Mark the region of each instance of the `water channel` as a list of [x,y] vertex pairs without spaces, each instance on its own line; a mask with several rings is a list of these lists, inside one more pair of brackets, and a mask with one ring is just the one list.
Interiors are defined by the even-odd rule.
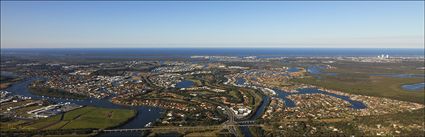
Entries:
[[235,85],[244,85],[246,81],[245,79],[240,77],[241,78],[237,78],[235,83],[237,84]]
[[417,83],[415,84],[410,84],[402,85],[402,87],[404,90],[411,91],[421,91],[425,89],[425,83]]
[[193,81],[187,80],[182,80],[184,81],[179,82],[176,84],[176,88],[188,88],[193,87],[195,83]]
[[322,71],[326,69],[326,67],[324,66],[310,66],[308,67],[307,68],[307,72],[318,78],[319,78],[321,77],[317,75],[322,74],[324,74],[330,76],[337,76],[337,73],[325,72]]
[[301,70],[297,67],[291,67],[287,69],[287,72],[293,73],[294,72],[298,72]]
[[[136,106],[138,107],[118,105],[112,103],[107,99],[92,99],[94,98],[78,100],[74,99],[67,99],[46,97],[35,95],[29,92],[28,86],[36,79],[31,77],[30,79],[26,79],[19,82],[6,89],[8,91],[16,95],[20,95],[30,97],[34,99],[44,99],[55,102],[69,102],[81,105],[85,105],[98,107],[111,108],[118,108],[133,109],[138,111],[136,117],[127,123],[117,128],[142,128],[150,122],[155,122],[161,115],[164,110],[160,108],[143,106]],[[316,89],[299,89],[299,93],[289,93],[276,90],[279,97],[284,100],[286,107],[296,107],[295,103],[291,100],[285,97],[292,94],[309,94],[316,93],[323,94],[335,97],[342,99],[351,103],[351,107],[355,109],[362,109],[367,107],[361,102],[353,100],[346,96],[337,95],[332,93],[326,92]],[[256,110],[254,115],[253,115],[247,120],[254,120],[260,117],[264,112],[270,99],[268,96],[264,96],[262,102],[261,106]],[[140,136],[140,133],[109,133],[107,134],[102,134],[99,136]],[[249,131],[248,127],[241,127],[242,131],[246,137],[250,137],[253,136]],[[242,85],[245,81],[244,79],[240,78],[237,83]]]
[[[263,96],[263,98],[261,104],[257,109],[255,112],[248,120],[255,120],[261,117],[266,109],[270,100],[270,97],[268,96]],[[252,133],[250,132],[248,127],[240,127],[241,130],[245,137],[253,137]]]
[[[138,111],[137,115],[130,121],[116,128],[142,128],[150,122],[154,122],[159,119],[164,110],[160,108],[144,106],[125,106],[111,103],[108,99],[95,99],[93,98],[76,100],[78,99],[69,99],[57,98],[47,97],[35,95],[29,92],[28,86],[37,78],[29,78],[16,83],[5,90],[8,91],[15,95],[20,95],[33,98],[31,99],[45,99],[50,101],[59,103],[60,102],[69,102],[81,105],[94,106],[96,107],[111,108],[133,109]],[[140,133],[131,133],[128,132],[124,133],[112,133],[98,135],[101,136],[140,136]]]
[[295,102],[287,98],[286,97],[293,94],[322,94],[327,95],[341,99],[350,103],[351,105],[350,107],[354,109],[363,109],[367,107],[365,104],[360,101],[353,100],[348,97],[349,96],[338,95],[336,94],[323,91],[316,88],[301,88],[303,89],[298,89],[298,92],[294,93],[290,93],[281,91],[277,89],[275,89],[275,90],[278,95],[278,97],[282,99],[287,107],[296,107],[296,106]]

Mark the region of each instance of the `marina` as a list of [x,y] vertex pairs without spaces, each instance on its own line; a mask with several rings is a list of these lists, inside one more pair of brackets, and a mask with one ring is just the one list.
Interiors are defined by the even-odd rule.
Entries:
[[[28,78],[9,87],[9,88],[5,89],[10,92],[14,95],[20,95],[33,98],[31,99],[40,99],[60,103],[68,102],[80,105],[100,107],[107,108],[120,109],[118,108],[126,109],[130,109],[137,110],[137,115],[126,123],[116,128],[118,129],[123,128],[127,129],[132,128],[136,129],[137,128],[143,128],[147,125],[152,125],[152,123],[156,121],[163,114],[164,110],[160,108],[144,106],[127,106],[115,104],[111,103],[107,98],[103,99],[97,99],[93,98],[77,100],[73,99],[69,99],[55,98],[41,96],[35,95],[28,91],[28,85],[33,81],[39,78]],[[106,133],[99,136],[122,136],[140,136],[140,133],[122,133],[118,134],[114,133]]]

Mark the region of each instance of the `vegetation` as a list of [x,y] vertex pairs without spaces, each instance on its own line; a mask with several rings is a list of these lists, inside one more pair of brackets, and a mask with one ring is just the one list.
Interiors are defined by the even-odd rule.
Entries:
[[[388,128],[392,130],[392,131],[399,130],[400,130],[399,136],[410,136],[425,135],[425,131],[421,128],[416,126],[417,125],[422,125],[424,124],[425,114],[425,110],[423,109],[413,111],[409,112],[405,112],[393,114],[389,114],[376,116],[369,116],[359,117],[353,120],[353,121],[359,125],[362,125],[366,127],[366,129],[377,128],[377,125],[381,125],[384,128]],[[407,128],[401,128],[399,127],[409,127]]]
[[29,88],[31,93],[42,96],[47,96],[51,97],[64,98],[83,99],[88,97],[86,96],[81,94],[73,93],[68,92],[61,89],[56,89],[42,86],[38,86],[41,85],[41,81],[35,81]]
[[354,75],[350,77],[345,77],[337,76],[339,77],[327,76],[322,76],[320,80],[312,77],[297,79],[292,80],[293,82],[304,83],[318,86],[330,89],[338,90],[349,93],[364,95],[381,97],[385,97],[400,100],[420,103],[424,104],[424,91],[416,91],[414,92],[410,91],[406,91],[401,88],[401,85],[406,84],[414,83],[418,83],[424,80],[420,78],[392,78],[380,76],[360,77]]
[[7,88],[14,83],[20,80],[21,80],[21,78],[15,77],[14,76],[0,75],[0,89],[5,89]]
[[113,127],[122,124],[131,118],[135,116],[136,112],[131,110],[117,109],[98,108],[94,107],[85,107],[65,113],[62,119],[58,121],[57,118],[61,116],[56,116],[49,118],[41,120],[38,122],[34,122],[36,123],[28,127],[41,128],[37,124],[44,121],[50,121],[50,123],[57,121],[56,123],[46,128],[47,129],[71,129],[90,128],[103,129]]
[[[333,64],[337,69],[328,70],[328,72],[336,73],[336,76],[321,74],[318,76],[308,76],[303,78],[293,79],[292,82],[299,83],[304,83],[349,93],[380,97],[392,98],[393,99],[425,104],[424,97],[425,91],[407,91],[401,88],[402,85],[407,84],[419,83],[424,82],[423,77],[409,78],[402,78],[383,76],[375,76],[372,74],[424,74],[424,70],[417,70],[416,68],[421,66],[422,63],[403,62],[405,63],[375,64],[377,63],[359,63],[355,65],[348,63]],[[380,132],[385,130],[394,132],[392,134],[403,136],[412,136],[423,135],[424,133],[423,129],[417,127],[417,125],[423,125],[425,114],[424,109],[416,110],[415,111],[381,115],[377,116],[370,116],[356,117],[352,120],[348,121],[328,123],[330,122],[309,123],[313,125],[319,123],[318,130],[320,132],[313,134],[320,136],[331,136],[333,135],[342,136],[337,133],[330,131],[325,128],[332,126],[344,131],[344,136],[348,136],[353,135],[357,136],[370,135],[375,135]],[[290,136],[298,132],[289,133]]]
[[75,129],[102,129],[114,127],[124,123],[135,116],[136,112],[132,110],[118,109],[113,109],[93,107],[83,107],[60,115],[56,115],[51,117],[38,120],[34,121],[15,121],[1,122],[2,130],[11,130],[16,131],[29,130],[36,130],[34,129],[40,130]]
[[119,109],[113,109],[93,107],[83,107],[63,114],[57,115],[47,118],[36,120],[17,120],[2,118],[2,121],[0,122],[1,136],[32,136],[37,135],[42,136],[49,135],[47,136],[58,135],[66,135],[91,136],[97,134],[96,132],[92,132],[96,129],[103,129],[115,127],[120,125],[126,122],[132,118],[136,115],[136,111],[131,110]]
[[365,63],[357,62],[356,63],[350,62],[340,62],[336,64],[331,65],[337,67],[337,69],[331,70],[332,72],[341,73],[354,73],[373,74],[377,74],[382,73],[387,74],[391,73],[396,74],[424,74],[424,70],[417,69],[415,68],[422,67],[423,67],[423,62],[411,61],[408,62],[406,61],[399,63],[369,63],[363,62]]
[[304,78],[294,79],[291,80],[292,82],[309,84],[331,89],[339,90],[343,92],[364,95],[390,98],[400,100],[420,103],[424,104],[425,91],[407,91],[402,89],[401,85],[424,82],[424,78],[403,78],[380,76],[373,76],[373,74],[423,74],[424,70],[416,70],[416,68],[422,65],[414,62],[394,63],[387,63],[389,64],[381,63],[380,64],[374,63],[343,63],[345,62],[332,65],[337,68],[328,70],[328,72],[337,73],[336,77],[324,74],[319,75],[319,77],[314,77],[308,76]]

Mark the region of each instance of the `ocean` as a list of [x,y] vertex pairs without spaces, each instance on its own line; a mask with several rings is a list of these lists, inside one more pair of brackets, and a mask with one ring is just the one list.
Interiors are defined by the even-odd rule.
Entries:
[[198,55],[235,56],[247,56],[270,57],[317,57],[324,56],[328,57],[343,56],[377,56],[383,54],[391,56],[403,56],[405,57],[424,56],[424,49],[419,48],[415,49],[411,48],[406,49],[400,48],[385,48],[387,49],[379,48],[37,48],[39,49],[31,48],[20,49],[18,48],[1,48],[1,55],[21,55],[44,56],[48,55],[55,56],[76,56],[99,57],[113,57],[134,58],[151,56],[152,57],[188,57]]

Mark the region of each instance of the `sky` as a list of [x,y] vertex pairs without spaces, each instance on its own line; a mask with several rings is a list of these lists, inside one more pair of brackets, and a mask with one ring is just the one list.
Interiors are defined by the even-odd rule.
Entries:
[[261,47],[284,48],[404,48],[424,48],[424,1],[399,2],[395,1],[338,1],[306,1],[302,2],[286,1],[270,1],[266,2],[252,1],[194,1],[190,2],[176,1],[151,2],[147,1],[92,1],[88,2],[80,1],[23,2],[1,1],[1,48],[117,48],[121,47],[140,48],[154,48],[163,47],[167,48],[192,47]]

